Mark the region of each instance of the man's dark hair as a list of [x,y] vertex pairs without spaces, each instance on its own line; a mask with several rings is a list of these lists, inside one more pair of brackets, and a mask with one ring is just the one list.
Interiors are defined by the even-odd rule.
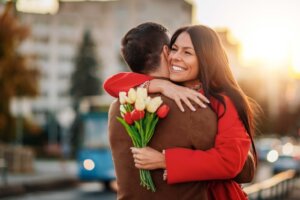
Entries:
[[156,69],[160,64],[160,55],[163,49],[163,45],[169,45],[169,41],[168,30],[160,24],[149,22],[138,25],[126,33],[122,40],[122,46],[121,50],[123,57],[130,68],[133,72],[142,73],[148,73],[156,70]]

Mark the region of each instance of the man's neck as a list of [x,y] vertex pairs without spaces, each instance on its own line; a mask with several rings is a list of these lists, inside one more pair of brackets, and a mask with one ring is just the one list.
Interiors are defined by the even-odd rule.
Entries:
[[165,74],[160,71],[161,70],[157,70],[153,72],[149,72],[147,75],[148,75],[155,78],[164,79],[169,79],[169,77]]

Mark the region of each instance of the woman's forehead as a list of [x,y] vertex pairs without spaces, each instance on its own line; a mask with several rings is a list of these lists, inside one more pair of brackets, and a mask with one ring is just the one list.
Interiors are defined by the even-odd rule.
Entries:
[[189,34],[186,32],[184,32],[180,34],[177,38],[174,44],[174,45],[179,46],[183,48],[192,48],[193,50],[193,45]]

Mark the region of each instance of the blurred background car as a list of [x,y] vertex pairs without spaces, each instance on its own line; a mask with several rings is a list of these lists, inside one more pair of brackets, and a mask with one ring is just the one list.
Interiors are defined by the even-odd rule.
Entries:
[[261,161],[268,161],[268,157],[269,158],[269,162],[275,161],[278,156],[281,152],[281,143],[280,139],[273,137],[267,137],[265,138],[260,138],[256,140],[256,148],[258,156],[258,159]]
[[277,174],[277,173],[291,169],[295,170],[298,175],[300,174],[300,157],[291,155],[279,155],[278,159],[273,163],[273,174]]

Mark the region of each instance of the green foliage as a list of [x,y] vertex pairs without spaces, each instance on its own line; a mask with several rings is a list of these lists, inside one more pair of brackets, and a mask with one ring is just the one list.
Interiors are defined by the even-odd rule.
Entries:
[[86,31],[84,35],[82,43],[79,48],[78,53],[75,59],[75,70],[72,76],[71,83],[71,88],[70,92],[75,101],[75,105],[79,102],[82,97],[89,96],[99,95],[101,87],[101,82],[99,78],[99,72],[98,74],[99,66],[95,54],[95,45],[92,39],[90,32]]

